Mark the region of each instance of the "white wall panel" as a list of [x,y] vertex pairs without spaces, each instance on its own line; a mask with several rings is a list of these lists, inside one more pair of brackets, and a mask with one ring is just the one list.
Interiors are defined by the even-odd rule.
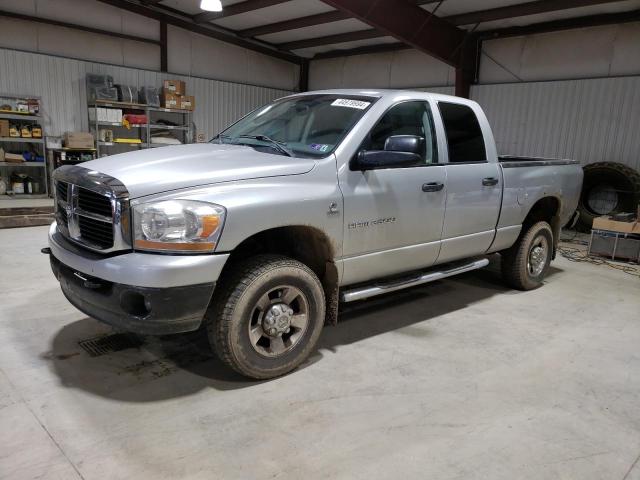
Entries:
[[623,24],[618,26],[617,38],[613,48],[613,56],[611,64],[611,75],[632,75],[640,73],[640,23],[631,23],[629,24]]
[[482,105],[491,123],[500,154],[506,154],[569,158],[578,160],[583,164],[604,161],[620,162],[640,170],[640,77],[612,78],[508,84],[480,85],[472,87],[471,96]]
[[480,65],[480,83],[497,83],[501,82],[555,80],[640,74],[640,22],[570,30],[519,37],[491,40],[483,42],[483,54]]
[[127,40],[110,36],[91,33],[39,23],[4,18],[0,18],[0,47],[23,50],[105,63],[130,65],[142,68],[160,69],[160,47],[152,44]]
[[171,26],[168,26],[167,33],[168,36],[167,41],[167,60],[170,71],[186,75],[191,75],[191,66],[192,60],[191,56],[192,42],[192,33],[182,29]]
[[85,84],[86,73],[100,73],[112,75],[116,82],[133,85],[138,87],[146,85],[161,86],[163,79],[174,78],[185,80],[188,93],[196,97],[196,109],[194,113],[194,121],[198,131],[210,137],[249,111],[274,99],[287,95],[290,91],[177,75],[51,56],[4,49],[0,49],[0,92],[12,94],[42,96],[43,116],[43,126],[47,135],[60,135],[67,131],[88,130],[88,117]]
[[9,19],[5,17],[0,17],[0,47],[17,49],[33,51],[37,51],[38,47],[38,40],[37,35],[25,35],[25,30],[32,27],[32,23],[17,20]]
[[292,90],[298,88],[299,76],[299,67],[295,64],[201,35],[173,27],[168,27],[168,67],[169,71],[222,80],[243,83],[263,85],[268,87]]
[[415,50],[400,50],[400,51],[358,55],[338,58],[316,60],[310,61],[310,74],[309,79],[310,89],[333,88],[408,88],[451,85],[456,78],[453,69],[444,63],[432,57]]
[[[231,44],[169,26],[168,31],[168,71],[176,73],[205,77],[219,80],[262,85],[273,88],[297,89],[299,80],[299,69],[298,65]],[[96,62],[100,62],[156,70],[160,70],[160,47],[156,45],[33,22],[13,20],[0,17],[0,47],[43,53]],[[106,4],[96,0],[2,0],[0,9],[55,20],[96,28],[111,32],[132,35],[158,41],[160,33],[159,22]],[[319,0],[312,0],[320,4]]]

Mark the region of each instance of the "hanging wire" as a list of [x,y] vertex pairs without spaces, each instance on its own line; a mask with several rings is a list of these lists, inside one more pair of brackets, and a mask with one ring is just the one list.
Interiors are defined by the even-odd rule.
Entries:
[[558,245],[558,252],[566,259],[572,262],[589,263],[597,266],[604,265],[627,274],[640,278],[640,267],[628,262],[618,261],[614,262],[601,257],[590,256],[584,247],[588,247],[588,242],[578,238],[578,232],[574,231],[571,237],[560,238],[560,244],[572,244],[581,246],[579,247],[574,247],[563,245]]

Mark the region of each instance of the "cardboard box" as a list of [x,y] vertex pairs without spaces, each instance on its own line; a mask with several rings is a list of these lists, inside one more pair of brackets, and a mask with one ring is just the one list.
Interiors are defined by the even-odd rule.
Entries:
[[180,97],[180,103],[178,108],[191,111],[195,109],[195,97],[193,96],[184,96]]
[[181,96],[172,93],[167,90],[163,90],[162,101],[162,107],[167,108],[172,108],[176,109],[180,108],[181,100]]
[[0,120],[0,137],[9,137],[9,122],[10,121],[2,119],[4,120]]
[[64,143],[67,148],[94,148],[94,138],[91,133],[83,132],[66,132],[64,136]]
[[4,161],[10,163],[21,163],[25,162],[24,157],[20,154],[9,153],[5,153],[4,156]]
[[186,95],[186,85],[184,81],[176,80],[165,80],[163,83],[163,87],[165,91],[178,95]]
[[595,218],[593,222],[593,230],[603,230],[615,232],[626,233],[640,234],[640,207],[639,205],[637,214],[639,214],[635,222],[625,222],[615,221],[606,216]]

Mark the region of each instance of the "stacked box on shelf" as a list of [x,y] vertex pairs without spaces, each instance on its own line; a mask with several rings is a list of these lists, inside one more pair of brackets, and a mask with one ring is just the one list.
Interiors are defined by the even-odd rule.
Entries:
[[171,108],[187,110],[191,111],[195,109],[195,97],[186,95],[186,85],[184,81],[176,80],[165,80],[163,84],[162,105],[166,108]]

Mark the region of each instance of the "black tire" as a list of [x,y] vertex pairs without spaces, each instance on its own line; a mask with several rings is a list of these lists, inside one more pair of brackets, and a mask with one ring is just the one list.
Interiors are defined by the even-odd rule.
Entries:
[[[325,319],[325,300],[323,288],[318,278],[306,265],[287,257],[276,255],[258,255],[236,265],[227,272],[216,290],[213,301],[205,317],[205,323],[210,344],[220,359],[227,365],[242,375],[255,379],[268,379],[287,373],[299,366],[312,352],[320,335]],[[307,318],[304,328],[295,327],[293,317],[302,318],[304,310]],[[275,331],[274,326],[285,329],[287,319],[291,320],[287,332],[282,331],[277,335],[268,335],[267,330]],[[291,312],[282,312],[276,309],[274,318],[272,307],[276,304],[290,307]],[[298,295],[290,304],[285,303],[284,295]],[[275,317],[278,324],[269,326],[266,322],[274,322]],[[285,317],[284,324],[280,324],[281,314]],[[269,302],[264,308],[265,296]]]
[[[583,168],[584,172],[583,186],[578,208],[580,214],[577,226],[582,230],[587,231],[591,230],[594,219],[600,216],[620,212],[635,212],[640,199],[640,174],[634,169],[622,164],[613,162],[599,162],[587,165]],[[603,192],[614,190],[613,198],[608,205],[602,205],[595,207],[593,203],[593,195],[599,190]]]
[[[522,232],[518,240],[512,247],[501,254],[502,260],[501,266],[503,279],[509,286],[521,290],[530,290],[541,286],[550,264],[553,250],[553,235],[551,227],[546,221],[540,221],[530,226],[527,231]],[[544,261],[539,263],[540,271],[530,267],[534,264],[531,255],[535,253],[535,258],[541,258],[533,250],[539,246],[539,239],[543,239],[546,243],[546,251],[544,254]]]

